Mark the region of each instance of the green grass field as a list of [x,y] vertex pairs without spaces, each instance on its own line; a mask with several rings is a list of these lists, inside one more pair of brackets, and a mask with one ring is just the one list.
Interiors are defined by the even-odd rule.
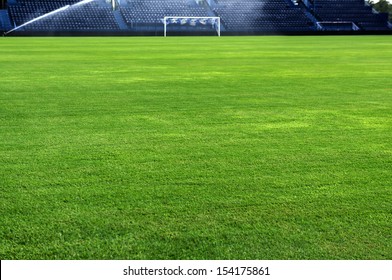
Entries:
[[263,37],[69,38],[0,38],[0,259],[392,259],[392,36],[291,37],[267,36]]

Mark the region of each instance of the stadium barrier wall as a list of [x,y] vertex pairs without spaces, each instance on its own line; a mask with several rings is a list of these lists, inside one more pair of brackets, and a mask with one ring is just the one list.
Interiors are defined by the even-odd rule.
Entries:
[[[91,36],[89,37],[98,36],[164,36],[163,31],[136,32],[134,31],[99,31],[95,32],[91,31],[87,32],[79,31],[57,31],[55,32],[21,31],[12,32],[5,36],[21,36],[26,37],[45,36]],[[313,36],[336,35],[392,35],[392,30],[384,30],[382,31],[320,31],[298,32],[238,32],[222,31],[221,36],[252,36],[275,35],[298,36]],[[216,36],[216,31],[204,31],[200,32],[196,31],[191,32],[179,31],[171,31],[169,36]]]

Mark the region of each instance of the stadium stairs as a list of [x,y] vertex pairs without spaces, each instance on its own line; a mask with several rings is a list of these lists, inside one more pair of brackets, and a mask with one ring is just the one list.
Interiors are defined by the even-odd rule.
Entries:
[[125,31],[128,30],[128,27],[119,9],[117,9],[113,11],[113,14],[118,25],[120,29]]
[[7,11],[8,10],[0,10],[0,29],[1,31],[5,31],[9,30],[13,28],[11,24],[11,19],[10,21],[9,15]]
[[298,0],[300,1],[297,1],[298,6],[302,11],[313,23],[316,28],[317,24],[320,20],[315,17],[315,16],[309,8],[302,0]]

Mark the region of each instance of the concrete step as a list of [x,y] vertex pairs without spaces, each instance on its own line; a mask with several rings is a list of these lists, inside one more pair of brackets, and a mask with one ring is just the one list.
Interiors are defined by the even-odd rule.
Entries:
[[129,29],[122,15],[121,14],[120,10],[116,10],[114,11],[113,12],[114,16],[121,30],[127,30]]

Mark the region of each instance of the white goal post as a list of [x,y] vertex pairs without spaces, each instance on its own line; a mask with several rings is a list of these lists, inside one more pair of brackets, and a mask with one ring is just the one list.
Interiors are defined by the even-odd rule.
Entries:
[[211,25],[211,27],[215,29],[219,37],[221,36],[221,32],[220,17],[199,17],[177,16],[165,16],[163,20],[164,26],[164,37],[168,36],[167,35],[167,26],[171,24],[179,24],[183,25],[187,24],[191,26],[201,25],[202,26],[206,26]]

